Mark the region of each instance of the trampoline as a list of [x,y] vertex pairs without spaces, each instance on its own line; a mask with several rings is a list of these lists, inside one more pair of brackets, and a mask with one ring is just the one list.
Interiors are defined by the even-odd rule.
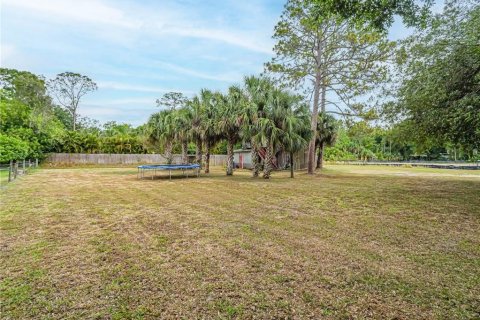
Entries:
[[[172,171],[177,170],[182,170],[183,175],[188,178],[188,173],[190,169],[198,178],[200,171],[200,164],[175,164],[165,165],[163,164],[153,165],[141,165],[136,168],[138,169],[137,176],[138,179],[142,179],[146,177],[146,172],[152,172],[151,179],[153,180],[156,175],[157,171],[169,171],[169,179],[171,180],[172,175]],[[149,176],[147,173],[147,179]]]

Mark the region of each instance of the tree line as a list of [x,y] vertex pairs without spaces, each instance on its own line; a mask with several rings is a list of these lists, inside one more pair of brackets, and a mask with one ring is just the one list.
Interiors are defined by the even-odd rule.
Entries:
[[308,105],[301,96],[292,93],[275,85],[273,81],[265,77],[250,76],[245,78],[243,86],[230,86],[226,93],[204,89],[191,99],[182,98],[176,100],[181,102],[174,107],[172,96],[182,97],[181,94],[166,94],[163,99],[163,104],[171,107],[152,114],[146,126],[147,136],[152,143],[159,144],[163,147],[168,163],[172,162],[172,150],[176,142],[181,146],[183,162],[187,162],[187,145],[191,140],[195,145],[195,161],[200,164],[205,160],[205,172],[209,173],[209,158],[212,147],[222,140],[226,142],[227,163],[226,168],[226,175],[232,175],[234,167],[234,146],[242,142],[248,143],[251,149],[253,176],[258,176],[263,170],[263,177],[268,179],[273,169],[274,157],[279,150],[290,153],[293,162],[293,154],[305,147],[309,140],[311,135],[309,128],[310,114]]
[[[226,92],[204,89],[191,99],[178,92],[167,93],[156,102],[162,109],[152,115],[146,124],[138,127],[110,122],[101,126],[93,120],[80,117],[79,108],[83,96],[97,89],[95,82],[86,76],[70,72],[61,73],[50,81],[26,71],[0,68],[0,163],[12,158],[39,157],[49,152],[134,153],[161,152],[170,160],[173,153],[182,153],[185,162],[188,154],[194,154],[197,162],[203,162],[208,173],[208,158],[211,152],[228,154],[227,175],[233,174],[233,149],[246,145],[252,148],[253,176],[270,177],[276,152],[280,150],[290,154],[303,149],[308,150],[308,173],[322,166],[323,160],[367,160],[374,159],[395,160],[449,158],[471,160],[479,158],[480,137],[480,9],[477,2],[466,0],[448,0],[442,13],[433,14],[428,10],[432,1],[418,2],[409,0],[356,2],[344,1],[288,0],[274,32],[274,57],[265,66],[264,75],[245,77],[242,86],[231,86]],[[416,28],[413,35],[398,41],[390,41],[386,35],[394,15],[401,15],[406,25]]]
[[[143,132],[141,127],[135,128],[127,124],[118,124],[114,122],[109,122],[101,126],[95,121],[78,115],[78,109],[80,98],[87,92],[95,89],[96,85],[92,80],[82,75],[71,73],[64,73],[49,81],[40,76],[28,72],[2,68],[0,72],[0,162],[29,158],[37,158],[42,159],[48,152],[107,153],[144,153],[148,151],[142,140]],[[63,104],[58,103],[51,95],[63,96]],[[72,98],[69,104],[67,99],[69,94]],[[80,87],[78,93],[76,88],[71,85]]]

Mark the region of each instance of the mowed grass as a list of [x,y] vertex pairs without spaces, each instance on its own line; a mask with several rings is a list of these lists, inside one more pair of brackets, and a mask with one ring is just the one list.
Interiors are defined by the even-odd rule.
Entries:
[[250,178],[250,172],[236,170],[234,177],[225,177],[221,168],[215,168],[212,174],[198,178],[137,180],[135,168],[44,169],[23,177],[1,190],[0,237],[0,317],[6,319],[155,319],[159,318],[200,319],[357,318],[400,319],[474,319],[480,316],[480,175],[474,171],[427,170],[402,168],[330,166],[320,174],[313,176],[298,172],[295,179],[288,179],[288,172],[274,173],[272,181]]
[[9,173],[8,168],[0,168],[0,186],[2,186],[8,183],[8,177]]

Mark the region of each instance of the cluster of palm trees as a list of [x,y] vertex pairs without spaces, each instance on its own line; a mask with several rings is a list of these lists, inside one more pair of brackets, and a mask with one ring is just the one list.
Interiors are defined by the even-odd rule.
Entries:
[[240,142],[249,143],[251,147],[253,176],[257,178],[263,169],[263,178],[269,179],[274,166],[275,154],[281,150],[290,154],[292,174],[293,178],[293,154],[305,147],[313,134],[310,128],[310,113],[308,105],[301,96],[295,95],[274,85],[272,81],[264,77],[249,76],[245,78],[243,86],[231,86],[227,93],[215,92],[205,89],[178,109],[171,109],[159,111],[151,116],[146,127],[148,137],[152,142],[161,144],[164,149],[164,155],[170,164],[173,160],[172,150],[175,143],[181,145],[183,163],[188,162],[187,147],[189,142],[194,142],[196,146],[195,162],[204,165],[205,174],[209,172],[209,162],[210,152],[217,142],[223,140],[227,141],[227,156],[226,175],[233,175],[234,145]]

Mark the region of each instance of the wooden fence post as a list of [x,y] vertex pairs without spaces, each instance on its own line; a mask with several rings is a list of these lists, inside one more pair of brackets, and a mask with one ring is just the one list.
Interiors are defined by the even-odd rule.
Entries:
[[38,158],[36,158],[35,161],[35,167],[38,167]]
[[25,171],[26,163],[25,159],[23,159],[23,163],[22,166],[23,164],[23,169],[21,170],[23,170],[22,174],[23,174],[27,173]]
[[12,180],[12,160],[10,160],[9,169],[8,182],[11,182]]

